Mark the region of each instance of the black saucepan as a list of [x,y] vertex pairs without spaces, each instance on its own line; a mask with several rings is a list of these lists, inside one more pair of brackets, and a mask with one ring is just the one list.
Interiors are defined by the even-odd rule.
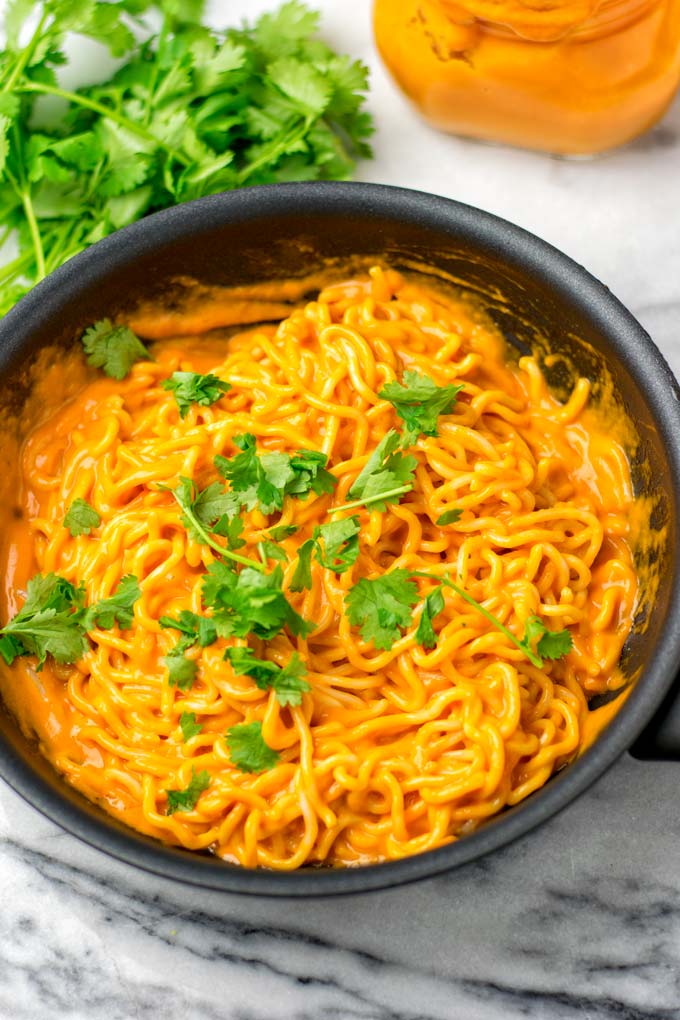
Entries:
[[123,861],[184,882],[219,890],[280,896],[326,895],[371,890],[424,878],[464,864],[503,845],[548,819],[591,785],[625,751],[635,744],[643,756],[680,756],[680,708],[673,706],[673,686],[680,657],[680,582],[678,570],[680,475],[680,391],[670,370],[645,331],[610,292],[576,263],[533,235],[487,213],[427,194],[376,185],[305,183],[247,189],[206,198],[152,216],[105,239],[54,272],[0,322],[0,378],[5,422],[26,396],[29,363],[48,344],[72,345],[90,322],[125,311],[144,298],[177,295],[177,277],[190,277],[207,284],[231,285],[305,276],[331,261],[376,256],[401,269],[424,263],[481,295],[511,345],[522,350],[538,346],[565,355],[552,370],[551,380],[558,389],[566,384],[565,365],[592,378],[597,386],[608,380],[640,437],[631,463],[637,492],[653,497],[652,540],[644,552],[646,572],[659,581],[652,604],[647,603],[625,649],[622,663],[625,676],[636,679],[629,697],[590,749],[523,803],[488,822],[474,834],[444,848],[392,863],[349,869],[307,869],[292,874],[240,869],[212,857],[168,848],[121,825],[66,785],[22,734],[7,711],[0,712],[0,775],[30,803],[79,838]]

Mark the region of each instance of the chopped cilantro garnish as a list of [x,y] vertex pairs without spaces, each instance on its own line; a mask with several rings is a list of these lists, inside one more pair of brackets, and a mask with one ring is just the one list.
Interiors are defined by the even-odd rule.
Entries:
[[120,381],[127,375],[135,362],[150,359],[149,352],[130,328],[124,325],[114,326],[107,317],[87,329],[82,338],[82,342],[89,364],[102,369],[107,375]]
[[127,575],[122,578],[112,596],[101,600],[86,610],[83,620],[83,625],[87,631],[96,626],[103,629],[111,629],[116,621],[122,630],[128,629],[132,626],[134,605],[141,594],[137,578],[133,575]]
[[140,594],[136,578],[130,574],[122,579],[113,595],[89,608],[85,607],[85,590],[82,584],[77,588],[61,576],[51,573],[46,575],[35,575],[28,583],[26,600],[22,608],[1,630],[0,653],[9,665],[18,655],[33,654],[38,657],[38,670],[42,667],[48,653],[59,663],[72,663],[83,657],[90,648],[86,632],[96,626],[109,630],[117,621],[123,630],[131,625],[133,604]]
[[359,537],[360,525],[358,516],[353,516],[328,523],[315,528],[314,535],[316,542],[316,553],[319,563],[324,567],[340,574],[346,572],[356,562],[359,552]]
[[180,725],[184,741],[187,742],[202,731],[202,724],[196,722],[196,716],[194,712],[189,712],[183,711],[180,717]]
[[307,672],[306,668],[296,651],[286,665],[282,667],[271,661],[256,658],[252,649],[248,647],[232,647],[227,650],[225,656],[230,662],[237,675],[247,675],[253,678],[258,688],[262,690],[273,689],[281,706],[301,704],[302,694],[312,690],[309,684],[304,678]]
[[394,381],[384,386],[378,395],[392,404],[400,418],[404,421],[402,445],[406,447],[412,446],[421,434],[428,436],[437,436],[437,421],[439,414],[449,414],[455,405],[457,395],[464,386],[458,385],[439,386],[429,377],[407,369],[403,375],[404,385]]
[[410,571],[403,569],[396,569],[373,579],[362,578],[352,587],[346,596],[345,603],[350,624],[361,627],[361,636],[366,641],[372,641],[377,649],[388,649],[401,637],[400,628],[408,627],[411,623],[413,612],[412,607],[419,601],[417,585],[410,579]]
[[[441,587],[428,595],[416,638],[425,637],[428,643],[422,642],[425,647],[433,647],[437,640],[430,622],[435,614],[432,610],[433,606],[438,605],[437,613],[443,608],[443,600],[431,601],[428,610],[428,600],[435,600],[437,591],[443,586],[451,588],[465,601],[473,607],[526,656],[533,665],[539,668],[543,667],[543,658],[555,659],[567,654],[572,648],[572,636],[567,629],[557,632],[551,632],[537,616],[530,617],[526,624],[523,638],[519,639],[499,620],[460,586],[447,577],[442,577],[425,572],[413,571],[412,576],[438,581]],[[539,634],[540,638],[535,651],[532,646]],[[422,621],[425,615],[430,619]]]
[[212,374],[203,375],[198,373],[177,371],[173,373],[171,377],[160,382],[162,388],[173,393],[179,409],[180,417],[185,418],[192,404],[197,404],[201,406],[210,406],[220,399],[222,395],[231,389],[231,385]]
[[298,592],[312,587],[312,581],[311,564],[312,556],[316,547],[316,543],[314,539],[307,539],[297,550],[298,557],[296,566],[290,584],[290,591],[294,592]]
[[399,497],[412,489],[414,482],[414,472],[418,462],[414,456],[398,452],[401,440],[399,433],[392,428],[386,434],[371,455],[349,491],[349,495],[355,499],[351,502],[332,509],[333,513],[342,510],[353,509],[357,506],[373,504],[376,510],[385,511],[388,502],[395,502],[395,497]]
[[433,624],[434,617],[443,610],[445,604],[441,586],[433,590],[426,598],[424,603],[416,635],[416,641],[426,649],[431,649],[435,647],[437,643],[437,636],[434,631]]
[[458,508],[454,508],[444,512],[437,518],[436,523],[439,526],[445,526],[450,524],[457,523],[462,515],[463,510]]
[[101,518],[97,511],[85,500],[81,498],[76,498],[71,504],[64,518],[63,525],[69,530],[72,537],[76,537],[80,535],[89,535],[91,530],[98,527],[101,522]]
[[272,540],[276,542],[279,542],[286,538],[291,536],[296,533],[300,528],[296,525],[278,525],[269,529],[269,534]]
[[[521,643],[527,650],[534,647],[539,657],[552,660],[560,658],[570,652],[573,646],[572,634],[566,629],[557,632],[549,630],[543,623],[538,616],[532,615],[526,622],[524,635]],[[538,637],[538,643],[534,644]]]
[[51,573],[44,576],[37,574],[28,582],[26,600],[22,608],[2,629],[2,634],[9,640],[3,640],[0,649],[9,665],[17,655],[32,654],[38,658],[38,670],[42,667],[48,654],[60,663],[72,663],[83,657],[90,648],[82,622],[82,615],[85,599],[85,591],[82,585],[77,588],[61,576]]
[[167,798],[166,814],[170,815],[177,811],[187,812],[194,809],[200,796],[210,786],[210,776],[207,770],[203,770],[197,774],[192,765],[192,779],[184,790],[166,790]]
[[185,653],[194,643],[190,637],[185,636],[181,638],[170,652],[161,660],[168,670],[169,686],[183,690],[191,689],[196,677],[198,665],[195,660],[187,658]]
[[191,638],[191,643],[197,643],[200,647],[205,647],[215,642],[217,638],[217,633],[214,622],[211,618],[199,615],[187,610],[182,610],[177,619],[167,616],[161,616],[158,623],[165,628],[175,629],[187,637]]
[[237,573],[224,563],[216,562],[210,565],[203,583],[203,600],[205,605],[213,609],[213,619],[219,635],[244,637],[251,633],[266,640],[271,638],[286,626],[296,636],[306,636],[314,629],[313,625],[304,620],[290,605],[282,589],[283,573],[278,565],[269,575],[246,568]]
[[[224,512],[228,517],[234,505],[229,495],[222,492],[218,483],[214,483],[201,493],[192,479],[180,476],[179,485],[174,489],[159,483],[160,489],[171,493],[182,511],[181,519],[190,539],[209,546],[221,556],[245,565],[254,570],[262,570],[262,566],[255,561],[241,555],[215,541],[209,531],[209,525],[206,521],[214,520]],[[228,508],[225,512],[224,507]]]
[[305,496],[311,491],[320,494],[332,491],[336,481],[335,477],[325,469],[327,456],[319,451],[300,450],[293,456],[277,452],[257,454],[255,437],[250,433],[234,437],[233,442],[242,451],[231,459],[218,455],[213,459],[219,474],[230,482],[230,491],[247,510],[259,509],[264,515],[283,510],[283,499],[288,495],[300,497]]
[[232,764],[242,772],[257,773],[271,769],[277,764],[280,759],[279,753],[267,745],[262,736],[262,724],[259,720],[251,723],[232,726],[228,731],[226,738]]

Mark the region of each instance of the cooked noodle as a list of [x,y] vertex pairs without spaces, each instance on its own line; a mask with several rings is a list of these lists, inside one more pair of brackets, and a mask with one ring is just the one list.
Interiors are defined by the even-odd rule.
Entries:
[[[579,751],[589,714],[588,698],[622,683],[616,664],[632,622],[638,584],[627,540],[632,491],[625,453],[588,407],[589,384],[581,379],[563,406],[551,396],[535,359],[509,363],[502,343],[472,306],[376,268],[368,279],[333,285],[277,326],[252,328],[227,340],[164,341],[154,346],[155,361],[138,362],[123,382],[98,377],[33,431],[24,445],[20,519],[8,523],[3,621],[19,608],[27,579],[39,569],[85,584],[90,601],[109,596],[126,573],[138,576],[141,590],[131,630],[93,630],[91,652],[72,667],[48,663],[39,674],[28,657],[5,669],[4,686],[25,726],[37,732],[44,752],[71,784],[141,831],[190,849],[207,849],[244,866],[294,870],[307,863],[352,865],[397,858],[443,846],[539,788]],[[376,394],[409,366],[443,384],[464,383],[452,413],[439,417],[438,436],[418,439],[416,487],[384,512],[361,508],[360,554],[353,567],[341,576],[314,561],[312,590],[288,594],[289,602],[317,628],[306,640],[284,631],[269,641],[225,639],[187,653],[200,664],[195,684],[186,691],[170,686],[164,662],[178,635],[158,625],[159,616],[188,609],[201,614],[201,579],[218,554],[188,538],[177,504],[166,490],[186,475],[202,487],[218,479],[212,458],[235,455],[233,436],[252,432],[261,451],[322,450],[338,482],[333,494],[286,499],[280,521],[301,529],[281,542],[288,556],[283,587],[289,587],[298,548],[340,503],[387,429],[401,425],[391,404]],[[449,574],[517,636],[534,613],[552,629],[570,628],[574,644],[567,657],[536,667],[475,609],[450,589],[437,624],[438,644],[429,652],[415,642],[415,622],[389,650],[378,650],[349,624],[343,598],[357,580],[400,568]],[[226,645],[246,644],[283,667],[298,650],[312,688],[299,707],[284,707],[224,659]],[[181,421],[175,399],[159,383],[179,370],[213,373],[233,388],[209,408],[195,405]],[[236,723],[257,721],[280,762],[257,775],[232,766],[225,734]],[[208,770],[211,782],[192,811],[167,814],[167,790],[183,789],[193,770]],[[73,538],[62,520],[76,497],[86,499],[103,518],[99,530]],[[252,557],[278,515],[264,517],[257,509],[244,514],[243,554]],[[182,712],[194,712],[203,730],[185,742],[179,722]],[[464,511],[458,522],[441,528],[434,521],[451,506]],[[418,580],[422,598],[434,582]]]

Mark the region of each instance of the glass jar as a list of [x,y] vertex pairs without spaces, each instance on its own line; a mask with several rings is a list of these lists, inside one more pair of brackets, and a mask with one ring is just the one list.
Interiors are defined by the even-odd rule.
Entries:
[[680,84],[680,0],[433,0],[374,0],[374,27],[378,49],[391,74],[431,125],[449,132],[560,154],[579,155],[592,154],[621,145],[651,127],[665,111]]

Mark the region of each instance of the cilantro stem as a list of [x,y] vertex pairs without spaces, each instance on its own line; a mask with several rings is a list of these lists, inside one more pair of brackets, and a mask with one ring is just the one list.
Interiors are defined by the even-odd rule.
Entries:
[[412,490],[412,485],[405,485],[400,487],[347,503],[329,509],[329,514],[333,514],[340,511],[349,510],[368,505],[372,503],[378,502],[393,498],[395,496],[404,494]]
[[427,572],[415,571],[410,576],[434,580],[443,586],[447,586],[457,593],[461,598],[473,607],[516,646],[530,661],[536,668],[542,668],[543,660],[532,651],[524,642],[519,639],[495,617],[461,587],[446,576],[441,577]]
[[265,572],[265,567],[253,559],[241,555],[226,548],[213,539],[196,516],[182,501],[181,496],[175,490],[165,489],[171,493],[195,531],[200,537],[202,541],[224,558],[230,559],[240,564],[261,572]]
[[185,166],[189,166],[192,161],[187,156],[173,148],[168,146],[159,138],[140,124],[136,123],[114,109],[80,94],[63,89],[59,87],[31,81],[22,84],[18,91],[24,92],[54,95],[95,112],[117,123],[122,127],[152,143],[153,145],[163,149],[175,160]]
[[23,171],[23,159],[21,139],[16,122],[12,127],[16,149],[19,172],[19,179],[12,174],[8,166],[5,166],[5,173],[12,187],[22,204],[28,226],[35,257],[37,280],[41,280],[47,275],[46,271],[45,258],[42,240],[30,193],[30,189],[26,182]]
[[4,84],[1,91],[4,93],[12,90],[17,80],[23,72],[31,59],[40,39],[46,21],[48,17],[48,11],[43,11],[42,15],[30,41],[27,46],[23,50],[19,59],[14,66],[8,79]]
[[20,191],[20,195],[30,234],[35,253],[37,282],[45,278],[46,274],[45,258],[40,231],[37,221],[32,201],[28,191]]

